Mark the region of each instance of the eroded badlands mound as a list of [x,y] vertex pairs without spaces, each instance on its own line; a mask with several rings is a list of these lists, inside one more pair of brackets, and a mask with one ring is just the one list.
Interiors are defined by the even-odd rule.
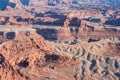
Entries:
[[[119,46],[120,44],[115,43],[105,40],[96,42],[88,43],[81,44],[81,43],[76,44],[71,44],[57,43],[46,40],[34,30],[32,31],[16,31],[13,33],[15,34],[14,38],[4,38],[4,40],[0,39],[2,40],[0,46],[0,79],[3,80],[9,79],[12,80],[89,80],[98,80],[102,79],[109,80],[119,80],[120,78],[120,57]],[[4,33],[4,36],[10,37],[14,34],[9,35],[6,35],[7,33],[8,32]]]

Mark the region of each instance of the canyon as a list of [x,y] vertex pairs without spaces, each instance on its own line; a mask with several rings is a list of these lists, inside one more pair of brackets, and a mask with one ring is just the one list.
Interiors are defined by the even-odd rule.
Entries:
[[120,80],[120,8],[118,0],[0,0],[0,80]]

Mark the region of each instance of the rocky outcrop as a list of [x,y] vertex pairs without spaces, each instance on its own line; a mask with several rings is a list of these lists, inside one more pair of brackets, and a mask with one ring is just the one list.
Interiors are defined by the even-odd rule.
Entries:
[[80,10],[82,11],[70,12],[67,17],[70,18],[70,19],[75,17],[80,18],[88,18],[92,16],[97,17],[102,16],[101,12],[97,11],[87,10]]
[[[108,0],[95,1],[93,0],[0,0],[0,9],[4,10],[0,12],[0,69],[0,80],[58,80],[120,80],[120,42],[119,44],[120,38],[120,31],[119,27],[113,26],[108,26],[104,24],[116,24],[119,26],[120,17],[119,19],[119,6],[112,6],[100,4],[101,2],[108,3]],[[90,4],[94,2],[96,4]],[[1,1],[4,2],[5,3],[1,3]],[[80,2],[85,2],[85,4],[83,3]]]
[[[46,79],[65,80],[74,80],[78,79],[78,80],[82,79],[86,80],[91,79],[108,79],[110,78],[112,80],[117,79],[115,80],[119,79],[119,66],[120,68],[119,61],[120,54],[119,51],[119,44],[108,42],[105,40],[97,42],[91,43],[77,44],[77,45],[70,43],[72,44],[62,44],[50,42],[48,41],[46,42],[41,35],[37,34],[36,31],[19,32],[17,31],[18,32],[5,33],[9,35],[4,35],[11,39],[6,41],[5,41],[0,44],[0,66],[1,72],[0,70],[1,75],[0,79],[15,79],[28,80],[26,79],[33,80],[37,80],[41,79],[42,80]],[[62,31],[68,31],[68,27],[67,29]],[[69,40],[70,42],[70,38],[68,39],[63,39],[65,40]],[[64,35],[69,35],[70,33],[68,34],[61,34]],[[4,31],[1,35],[5,34]],[[14,37],[13,38],[13,39],[10,38]]]
[[[27,80],[27,79],[31,80],[48,79],[53,79],[62,80],[60,79],[69,80],[73,80],[74,78],[74,73],[77,71],[75,70],[78,66],[79,62],[79,60],[70,58],[71,57],[64,56],[59,54],[52,50],[49,46],[40,35],[39,35],[34,32],[24,33],[25,32],[20,32],[15,34],[17,35],[14,40],[6,41],[8,42],[3,42],[0,46],[0,66],[1,71],[0,72],[1,75],[0,79],[16,79]],[[68,73],[69,69],[71,69],[70,73],[69,75],[65,74]]]
[[67,18],[64,22],[64,27],[67,27],[65,28],[69,27],[70,22]]
[[66,28],[66,27],[62,29],[60,29],[58,30],[57,39],[58,41],[63,42],[67,42],[68,43],[74,40],[75,38],[72,34],[70,30],[70,28]]
[[78,70],[76,75],[76,79],[81,80],[81,79],[86,80],[91,79],[95,79],[99,80],[104,79],[110,79],[114,80],[115,78],[115,80],[119,79],[119,76],[115,73],[119,74],[119,69],[120,71],[119,67],[120,67],[118,62],[120,61],[119,57],[120,57],[119,47],[118,46],[119,44],[108,42],[105,40],[101,41],[92,43],[75,44],[77,45],[73,44],[72,45],[66,44],[61,44],[51,43],[54,50],[58,52],[59,53],[66,55],[68,55],[74,58],[79,58],[80,61],[82,61],[81,65],[79,65],[79,70]]

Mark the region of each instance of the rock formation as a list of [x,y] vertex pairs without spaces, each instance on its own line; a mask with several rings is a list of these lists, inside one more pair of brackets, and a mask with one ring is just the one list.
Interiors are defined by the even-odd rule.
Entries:
[[108,1],[110,0],[100,0],[102,1],[98,0],[76,0],[78,1],[74,0],[43,0],[45,1],[41,0],[25,0],[27,1],[21,0],[1,0],[0,5],[2,4],[2,6],[0,6],[0,7],[1,10],[5,10],[7,6],[11,6],[9,7],[20,9],[24,6],[30,6],[28,7],[35,6],[48,6],[46,5],[51,6],[62,5],[66,5],[67,6],[68,5],[82,3],[80,2],[85,3],[89,3],[87,4],[91,3],[92,4],[96,3],[100,4],[98,3],[111,4],[120,5],[119,3],[120,1],[116,0]]
[[70,19],[75,17],[80,18],[88,18],[92,16],[97,17],[102,16],[101,12],[97,11],[87,10],[80,10],[82,11],[78,11],[69,13],[70,14],[66,17],[70,18]]
[[0,0],[0,80],[120,80],[120,40],[120,8],[118,0],[110,0],[112,1],[106,0]]
[[[68,80],[73,79],[74,73],[76,71],[72,70],[73,72],[70,73],[70,75],[64,74],[68,71],[67,68],[73,69],[72,68],[76,67],[70,65],[76,65],[77,68],[77,63],[79,63],[80,62],[76,59],[71,59],[73,58],[63,56],[59,54],[54,51],[45,43],[43,38],[39,35],[34,32],[27,33],[21,32],[20,32],[15,34],[18,35],[13,40],[6,42],[5,42],[0,45],[0,59],[1,73],[0,71],[1,76],[0,79],[19,79],[24,80],[28,79],[32,80],[32,79],[36,80],[41,79],[48,79],[46,78],[55,79],[59,79],[59,80],[63,79]],[[64,69],[66,71],[63,71],[63,67]],[[52,78],[51,75],[54,75]],[[53,72],[52,73],[52,74],[49,73]],[[61,71],[58,71],[59,70]],[[60,74],[61,73],[63,74]]]
[[62,29],[59,29],[58,32],[57,37],[58,41],[63,42],[70,42],[74,40],[76,38],[73,37],[71,31],[70,33],[70,28],[66,28],[66,27]]
[[67,18],[64,23],[64,27],[67,27],[65,28],[69,27],[70,22],[69,21]]

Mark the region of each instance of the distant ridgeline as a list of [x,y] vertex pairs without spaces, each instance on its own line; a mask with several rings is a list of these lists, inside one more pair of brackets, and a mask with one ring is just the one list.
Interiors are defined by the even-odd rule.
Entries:
[[0,10],[5,10],[7,6],[10,6],[11,8],[15,8],[16,4],[23,5],[29,5],[29,0],[15,0],[11,2],[10,0],[0,0]]
[[74,4],[78,4],[82,2],[83,3],[89,3],[93,4],[98,3],[102,4],[105,3],[103,4],[116,5],[120,5],[120,0],[10,0],[12,1],[8,0],[0,0],[0,10],[5,10],[7,6],[9,6],[13,8],[17,5],[15,4],[18,4],[22,6],[30,6],[32,2],[32,5],[43,5],[43,4],[40,3],[44,3],[44,5],[45,5],[52,6],[56,6],[57,4],[64,5],[69,5],[70,3],[70,5]]

